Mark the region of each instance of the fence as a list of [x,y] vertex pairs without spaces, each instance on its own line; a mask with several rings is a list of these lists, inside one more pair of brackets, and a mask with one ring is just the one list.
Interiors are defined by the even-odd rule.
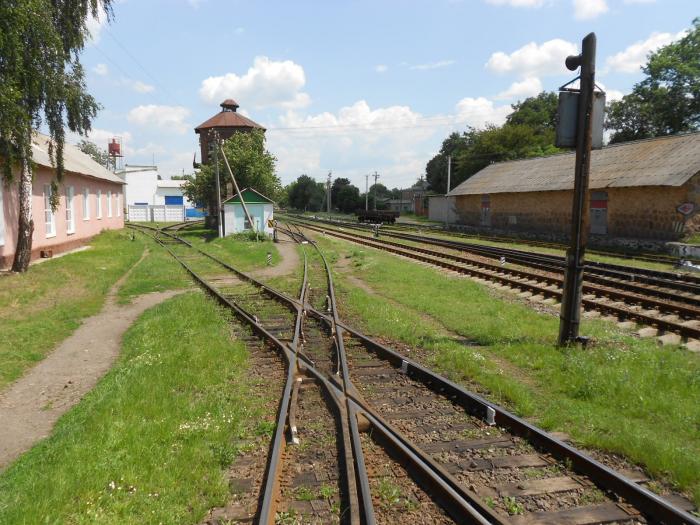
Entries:
[[184,222],[186,214],[184,206],[178,205],[129,205],[127,211],[127,217],[129,221],[138,222]]

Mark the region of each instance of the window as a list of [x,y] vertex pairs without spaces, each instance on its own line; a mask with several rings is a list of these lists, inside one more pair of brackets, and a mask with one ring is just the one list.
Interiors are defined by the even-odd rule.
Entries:
[[111,190],[107,192],[107,215],[110,219],[112,216],[112,194]]
[[83,220],[89,220],[90,216],[89,205],[89,190],[86,186],[83,191]]
[[3,200],[3,183],[4,182],[0,181],[0,246],[3,246],[5,243],[4,235],[5,237],[4,213]]
[[44,211],[45,227],[46,237],[53,237],[56,235],[55,230],[55,217],[53,212],[51,208],[52,188],[50,184],[44,184]]
[[101,219],[102,217],[102,207],[101,190],[97,190],[96,197],[96,215],[97,219]]
[[117,217],[120,217],[121,215],[122,206],[121,201],[121,193],[117,193]]
[[74,201],[74,187],[70,186],[66,188],[66,233],[71,234],[75,233]]

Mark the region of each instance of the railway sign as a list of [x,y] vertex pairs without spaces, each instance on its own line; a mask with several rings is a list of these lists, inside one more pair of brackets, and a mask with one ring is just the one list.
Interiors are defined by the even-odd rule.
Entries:
[[683,215],[686,216],[690,215],[694,210],[695,208],[695,204],[690,202],[687,202],[677,207],[677,211]]

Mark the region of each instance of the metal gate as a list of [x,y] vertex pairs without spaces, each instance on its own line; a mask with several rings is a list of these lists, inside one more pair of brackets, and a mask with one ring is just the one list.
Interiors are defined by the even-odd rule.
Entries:
[[590,207],[590,234],[606,235],[608,232],[607,218],[608,198],[607,192],[591,192]]

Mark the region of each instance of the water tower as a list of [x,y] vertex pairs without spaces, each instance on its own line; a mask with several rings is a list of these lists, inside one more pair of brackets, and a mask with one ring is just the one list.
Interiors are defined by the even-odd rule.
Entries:
[[108,145],[108,153],[109,169],[115,171],[123,169],[122,141],[121,137],[114,137],[109,140]]

